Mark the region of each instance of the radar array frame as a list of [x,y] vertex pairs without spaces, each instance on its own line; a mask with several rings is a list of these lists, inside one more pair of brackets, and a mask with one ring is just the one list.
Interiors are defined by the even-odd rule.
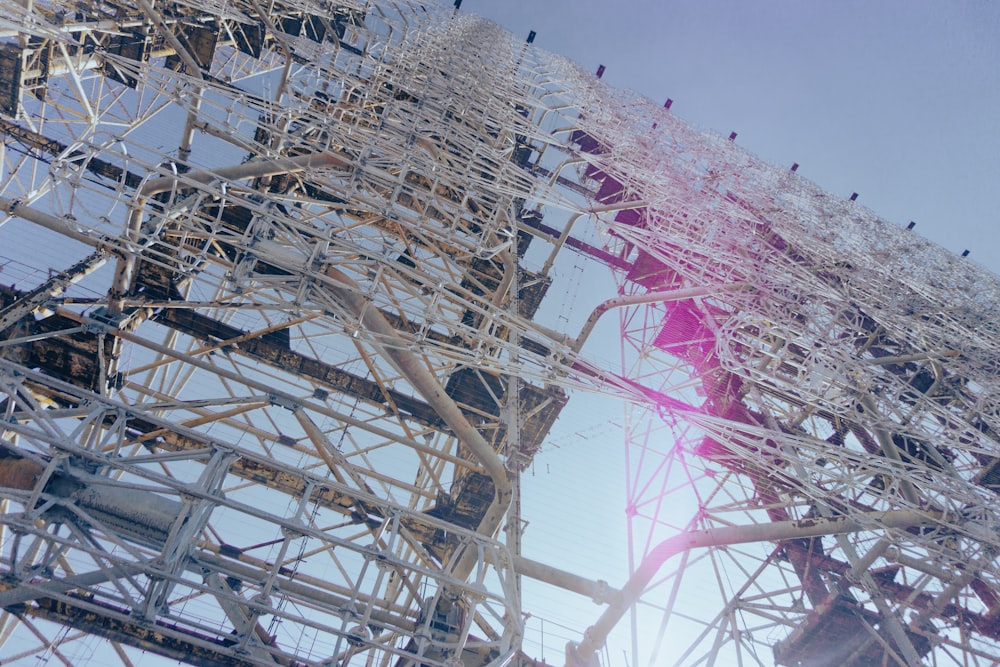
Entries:
[[[721,137],[693,129],[662,107],[606,88],[597,78],[473,16],[414,1],[6,0],[0,6],[0,209],[4,211],[0,311],[0,484],[4,492],[0,541],[0,645],[5,662],[38,657],[80,665],[95,635],[126,666],[141,650],[197,665],[526,665],[522,576],[592,597],[608,609],[567,651],[568,664],[593,662],[610,629],[631,610],[635,658],[684,664],[996,664],[1000,636],[995,505],[1000,482],[997,278],[787,171],[763,163]],[[627,404],[628,494],[634,576],[619,590],[522,557],[519,482],[570,397],[609,394]],[[569,255],[609,275],[609,298],[571,332],[546,312],[570,282],[561,265]],[[623,368],[608,369],[588,356],[586,342],[610,310],[620,319]]]

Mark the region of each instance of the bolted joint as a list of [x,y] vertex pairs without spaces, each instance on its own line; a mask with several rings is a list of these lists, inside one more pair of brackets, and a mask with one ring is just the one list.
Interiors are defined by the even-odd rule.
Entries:
[[268,394],[267,398],[271,405],[284,408],[294,413],[301,408],[301,405],[297,402],[288,397],[275,394]]

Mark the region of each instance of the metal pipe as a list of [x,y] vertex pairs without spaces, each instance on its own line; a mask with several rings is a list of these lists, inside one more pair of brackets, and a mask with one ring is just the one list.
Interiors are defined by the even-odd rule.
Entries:
[[[182,187],[188,184],[204,184],[218,179],[239,180],[286,174],[316,168],[347,168],[351,163],[336,154],[323,152],[285,158],[253,160],[242,164],[166,176],[149,180],[137,190],[126,222],[125,237],[128,242],[137,242],[145,205],[149,197],[169,191],[176,186]],[[111,315],[120,314],[122,309],[121,301],[127,293],[134,271],[136,258],[130,253],[128,257],[122,259],[119,263],[112,286],[112,298],[107,309]]]
[[350,478],[358,488],[372,495],[376,495],[364,478],[358,474],[354,467],[339,450],[334,447],[326,436],[305,411],[298,407],[292,411],[319,455],[325,462],[337,481],[346,486],[347,484],[344,473]]
[[364,430],[387,440],[391,440],[432,456],[439,456],[445,459],[452,457],[415,440],[382,428],[372,423],[331,409],[323,404],[307,400],[246,376],[149,340],[70,310],[60,309],[56,312],[71,320],[82,323],[94,330],[102,329],[108,333],[122,339],[144,347],[156,353],[174,358],[242,385],[255,389],[279,400],[282,405],[303,407],[341,422],[347,425]]
[[859,582],[862,576],[877,559],[886,553],[887,549],[890,545],[890,541],[887,537],[883,536],[867,551],[865,555],[858,559],[845,573],[846,578],[850,581],[855,582]]
[[[502,241],[498,232],[493,232],[495,246],[503,264],[504,270],[501,280],[491,299],[491,305],[498,307],[502,306],[508,291],[514,280],[517,269],[517,261],[514,253],[511,248],[513,241]],[[417,145],[423,148],[434,158],[439,161],[443,160],[451,164],[450,156],[446,151],[442,151],[440,146],[424,137],[418,137],[415,141]],[[516,217],[508,211],[507,216],[511,224],[512,238],[517,236]]]
[[[885,458],[902,465],[902,457],[889,432],[884,428],[872,426],[872,430]],[[915,486],[910,480],[900,476],[898,480],[901,494],[910,503],[915,506],[920,506],[920,498]],[[869,396],[863,396],[860,401],[865,410],[874,417],[878,416],[877,406]]]
[[[328,267],[324,274],[340,285],[326,285],[327,289],[358,319],[359,324],[375,334],[381,340],[376,343],[401,374],[438,414],[459,440],[472,452],[493,482],[495,493],[494,499],[476,529],[478,533],[492,537],[501,524],[512,497],[512,487],[505,468],[497,453],[465,416],[420,358],[409,350],[409,344],[369,301],[360,294],[360,289],[353,280],[335,268]],[[463,580],[475,565],[476,553],[474,549],[468,549],[453,568],[454,576]]]
[[961,353],[955,350],[946,350],[938,352],[924,352],[898,356],[877,357],[866,361],[871,365],[881,365],[900,364],[917,361],[930,360],[934,360],[957,357]]
[[[308,169],[331,168],[346,169],[351,163],[336,154],[325,152],[286,158],[254,160],[243,164],[179,174],[152,179],[143,184],[136,192],[134,203],[130,205],[124,238],[93,234],[74,228],[69,221],[22,205],[20,201],[0,197],[0,210],[62,234],[100,250],[113,249],[119,256],[111,286],[108,303],[108,313],[114,317],[123,313],[123,304],[134,275],[137,260],[136,251],[145,204],[149,197],[170,190],[179,184],[192,184],[207,183],[220,178],[234,180],[292,173]],[[113,354],[108,366],[111,376],[116,371],[117,349]]]
[[[505,468],[497,453],[472,425],[433,375],[409,349],[409,345],[388,321],[359,294],[360,289],[348,276],[331,267],[326,270],[326,275],[346,287],[327,285],[328,289],[369,329],[384,341],[381,346],[385,354],[430,406],[434,408],[460,441],[470,449],[494,483],[495,498],[477,527],[477,532],[492,537],[501,523],[510,503],[512,491]],[[136,203],[131,209],[126,230],[137,236],[142,216],[144,202],[149,197],[169,190],[179,183],[205,183],[220,178],[236,180],[282,174],[313,168],[331,167],[346,168],[351,163],[329,152],[286,158],[254,161],[239,165],[151,179],[137,191]],[[92,245],[103,244],[104,239],[96,239],[71,228],[68,221],[18,205],[16,201],[0,198],[0,205],[9,213],[29,220]],[[476,553],[468,549],[455,567],[456,576],[461,579],[473,570]],[[116,280],[123,296],[126,291],[135,257],[130,255]]]
[[152,21],[159,28],[162,35],[178,56],[183,62],[191,75],[199,78],[203,78],[202,69],[190,52],[188,48],[183,45],[162,16],[147,0],[135,0],[139,7]]
[[570,216],[558,238],[553,243],[553,247],[540,272],[543,275],[547,275],[555,262],[557,256],[562,249],[570,235],[573,227],[578,219],[585,214],[582,212],[576,212]]
[[621,591],[613,588],[605,581],[601,580],[595,581],[519,555],[512,555],[514,568],[517,573],[547,584],[591,598],[597,604],[612,604],[621,598]]
[[954,581],[960,575],[955,571],[949,571],[934,565],[924,560],[908,556],[900,552],[898,548],[894,547],[885,551],[885,556],[887,561],[927,574],[940,580],[946,582]]
[[566,667],[591,667],[596,652],[604,643],[611,630],[638,599],[649,583],[666,561],[678,554],[700,547],[713,547],[755,542],[766,542],[858,532],[872,529],[873,524],[882,529],[899,529],[930,524],[940,520],[940,513],[911,510],[895,510],[868,513],[855,517],[842,516],[830,518],[808,519],[709,529],[681,534],[661,542],[647,555],[622,589],[620,599],[609,606],[595,624],[585,632],[583,640],[578,644],[571,642],[566,646]]
[[[504,271],[500,282],[491,300],[491,305],[498,307],[502,306],[516,274],[517,268],[517,264],[514,253],[509,247],[500,253]],[[518,314],[514,313],[515,317]]]
[[627,296],[610,299],[598,305],[591,313],[571,347],[574,353],[578,353],[589,336],[599,319],[607,312],[613,309],[634,305],[684,300],[700,297],[705,297],[731,290],[749,288],[748,282],[735,282],[722,285],[701,287],[686,288]]
[[8,457],[0,460],[0,484],[9,489],[38,493],[45,486],[52,495],[69,498],[87,511],[109,521],[120,535],[137,543],[149,546],[161,546],[160,542],[166,538],[184,507],[181,503],[144,491],[113,483],[105,478],[74,471],[72,476],[60,476],[57,483],[50,484],[50,478],[45,477],[46,468],[36,461],[26,458]]
[[67,219],[58,217],[32,208],[26,205],[20,200],[0,197],[0,210],[9,215],[23,219],[71,238],[87,245],[99,248],[106,247],[112,247],[116,250],[124,249],[124,243],[116,243],[117,239],[103,238],[75,229]]
[[642,200],[624,200],[604,205],[589,208],[585,211],[590,214],[595,214],[609,212],[616,212],[626,210],[648,207],[649,202]]
[[189,108],[186,120],[178,150],[178,155],[180,160],[185,163],[189,160],[192,150],[199,111],[201,107],[202,101],[206,88],[201,86],[196,88],[193,100]]
[[170,190],[175,184],[198,183],[202,184],[220,179],[235,180],[287,174],[317,168],[334,168],[345,169],[352,164],[342,156],[327,152],[306,154],[287,158],[263,158],[236,165],[226,167],[214,168],[161,177],[147,181],[137,192],[136,196],[143,199]]

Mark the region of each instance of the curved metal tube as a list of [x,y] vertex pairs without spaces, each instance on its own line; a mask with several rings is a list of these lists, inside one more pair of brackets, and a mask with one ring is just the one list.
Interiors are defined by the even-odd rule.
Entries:
[[[428,404],[435,410],[456,436],[475,456],[494,483],[495,495],[493,501],[477,527],[477,532],[492,537],[501,524],[512,497],[512,487],[505,468],[497,453],[465,416],[431,372],[415,354],[409,351],[409,342],[402,338],[393,326],[360,293],[360,289],[352,279],[333,267],[328,267],[324,273],[335,282],[346,286],[326,285],[336,298],[358,318],[359,324],[378,336],[381,340],[378,344],[392,363]],[[473,549],[463,555],[453,569],[456,578],[464,578],[471,572],[476,555]]]
[[[125,239],[129,242],[137,242],[146,201],[154,195],[169,191],[176,186],[183,187],[186,182],[204,184],[218,179],[237,180],[286,174],[316,168],[333,168],[346,169],[351,163],[340,156],[330,153],[312,153],[290,158],[252,160],[242,164],[178,174],[151,179],[143,184],[135,193],[135,201],[130,207],[125,230]],[[135,267],[135,256],[130,256],[119,261],[112,285],[112,297],[107,308],[112,315],[121,314],[121,300],[127,292]]]
[[566,667],[591,667],[595,662],[595,654],[604,644],[610,632],[639,597],[665,562],[676,555],[700,547],[710,547],[755,542],[766,542],[858,532],[871,529],[873,524],[885,529],[914,527],[934,523],[941,518],[940,513],[910,510],[865,513],[861,518],[844,516],[829,518],[807,519],[741,526],[716,528],[680,534],[658,544],[644,559],[621,591],[621,596],[609,606],[595,624],[585,632],[583,640],[578,644],[571,642],[566,647]]
[[[506,470],[498,454],[471,424],[434,376],[409,349],[409,342],[403,339],[391,324],[362,296],[356,283],[336,268],[326,268],[326,275],[333,280],[327,286],[339,301],[357,317],[360,323],[378,336],[382,342],[380,346],[387,357],[428,404],[437,412],[459,440],[471,451],[494,483],[495,495],[493,501],[477,527],[477,532],[492,537],[502,523],[513,494]],[[127,232],[137,234],[141,223],[144,201],[153,195],[167,191],[179,183],[187,182],[206,183],[219,178],[234,180],[282,174],[322,167],[346,168],[351,164],[340,156],[325,153],[269,160],[254,161],[239,165],[151,179],[136,192],[137,204],[130,210]],[[68,221],[19,205],[19,201],[0,198],[0,209],[92,245],[102,245],[102,241],[72,228]],[[452,568],[457,578],[467,577],[475,565],[476,550],[467,550]],[[134,264],[134,257],[120,264],[116,281],[128,281],[129,264]]]
[[533,579],[589,598],[598,604],[610,604],[620,598],[621,592],[611,587],[605,580],[592,580],[516,554],[512,558],[515,571],[519,574]]
[[580,333],[570,347],[577,354],[591,333],[597,322],[605,313],[613,309],[647,303],[655,303],[684,300],[699,297],[707,297],[724,291],[749,288],[748,284],[744,281],[714,286],[686,288],[633,295],[613,298],[603,302],[594,309],[582,328]]

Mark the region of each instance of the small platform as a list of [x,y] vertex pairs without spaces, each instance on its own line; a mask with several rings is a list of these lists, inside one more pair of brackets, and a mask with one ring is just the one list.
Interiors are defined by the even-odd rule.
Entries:
[[[893,666],[899,664],[891,653],[887,652],[880,638],[898,653],[896,644],[890,635],[881,616],[859,604],[837,594],[815,608],[787,638],[775,644],[773,648],[775,664],[787,667],[866,667]],[[917,652],[923,658],[932,646],[926,637],[907,631],[907,635]]]

